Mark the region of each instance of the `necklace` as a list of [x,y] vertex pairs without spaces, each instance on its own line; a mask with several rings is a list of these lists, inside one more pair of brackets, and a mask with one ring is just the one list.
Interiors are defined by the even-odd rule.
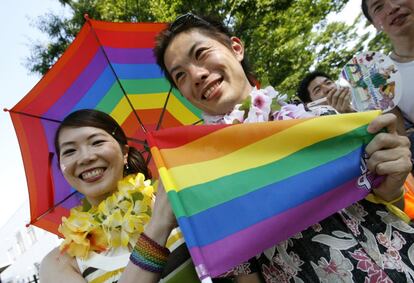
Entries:
[[151,210],[154,194],[154,190],[150,180],[145,180],[143,174],[140,173],[136,175],[130,175],[118,182],[118,188],[116,192],[104,200],[97,206],[91,206],[85,199],[83,205],[71,209],[70,216],[62,218],[62,223],[59,228],[59,232],[66,238],[60,246],[61,252],[66,252],[71,256],[75,256],[83,258],[87,258],[90,251],[101,252],[110,248],[125,247],[129,244],[134,245],[139,235],[144,229],[144,225],[149,221],[151,214]]

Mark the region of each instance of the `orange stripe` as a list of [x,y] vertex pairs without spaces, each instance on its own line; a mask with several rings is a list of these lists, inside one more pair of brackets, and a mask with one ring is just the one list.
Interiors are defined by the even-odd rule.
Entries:
[[155,163],[157,166],[157,168],[165,167],[165,165],[163,159],[160,154],[160,152],[157,147],[151,147],[151,153]]
[[[180,147],[167,149],[161,149],[160,151],[165,161],[173,161],[166,163],[166,168],[168,168],[215,159],[226,155],[275,134],[307,120],[305,119],[294,119],[285,121],[285,123],[268,123],[262,124],[258,123],[246,124],[241,125],[246,128],[250,127],[250,136],[240,135],[239,124],[231,127],[226,127],[184,145]],[[200,152],[199,148],[205,149]],[[210,152],[208,149],[215,148]]]
[[414,219],[414,178],[412,174],[409,174],[405,182],[404,186],[406,190],[405,196],[404,197],[405,203],[404,208],[404,212],[411,218],[409,219]]

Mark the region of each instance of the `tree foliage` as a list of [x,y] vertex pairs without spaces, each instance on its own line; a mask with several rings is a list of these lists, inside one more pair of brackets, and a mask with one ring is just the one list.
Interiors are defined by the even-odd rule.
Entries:
[[33,44],[32,54],[27,61],[30,71],[45,74],[72,41],[85,21],[84,14],[88,14],[92,19],[111,21],[150,22],[154,21],[163,22],[170,22],[178,15],[190,11],[203,15],[212,15],[226,22],[244,42],[250,62],[259,80],[263,85],[270,84],[274,86],[280,91],[293,95],[300,80],[310,69],[318,69],[337,77],[342,66],[357,52],[366,49],[387,51],[391,48],[384,35],[378,35],[367,45],[368,33],[358,37],[357,27],[363,20],[360,16],[352,26],[341,22],[326,22],[328,14],[340,11],[349,0],[214,0],[206,1],[160,0],[156,1],[140,0],[58,0],[62,5],[70,9],[71,17],[63,18],[51,13],[45,15],[38,20],[38,27],[49,36],[50,41],[47,45]]

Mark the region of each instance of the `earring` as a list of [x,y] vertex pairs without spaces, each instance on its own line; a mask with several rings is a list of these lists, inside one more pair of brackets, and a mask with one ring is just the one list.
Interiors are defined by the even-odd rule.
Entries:
[[124,166],[124,168],[126,171],[129,170],[129,166],[127,162]]

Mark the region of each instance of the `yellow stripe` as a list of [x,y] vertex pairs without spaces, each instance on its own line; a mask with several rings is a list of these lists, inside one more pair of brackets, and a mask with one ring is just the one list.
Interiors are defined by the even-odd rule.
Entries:
[[118,276],[123,272],[124,268],[122,268],[109,272],[105,273],[102,275],[96,278],[89,282],[92,283],[103,283],[107,282],[107,280],[111,279],[112,280],[108,282],[111,282],[118,280],[119,278],[115,276]]
[[176,190],[176,186],[168,171],[165,167],[159,167],[158,169],[160,177],[161,177],[165,190],[168,193],[170,191]]
[[[129,99],[136,110],[160,109],[164,107],[165,101],[168,93],[153,93],[151,94],[140,94],[138,95],[128,94]],[[173,95],[171,95],[167,104],[167,109],[173,117],[185,125],[191,124],[200,119],[195,115],[186,107],[182,104],[180,100]],[[129,104],[126,98],[124,96],[109,115],[113,116],[121,126],[128,117],[131,112]]]
[[301,149],[324,140],[346,133],[367,124],[380,114],[379,110],[371,112],[326,116],[308,120],[276,134],[219,158],[207,161],[174,167],[167,170],[164,168],[161,169],[170,173],[163,172],[163,175],[170,176],[175,180],[175,184],[171,182],[169,188],[176,188],[177,191],[196,185],[214,180],[220,177],[232,174],[271,163],[281,159]]

